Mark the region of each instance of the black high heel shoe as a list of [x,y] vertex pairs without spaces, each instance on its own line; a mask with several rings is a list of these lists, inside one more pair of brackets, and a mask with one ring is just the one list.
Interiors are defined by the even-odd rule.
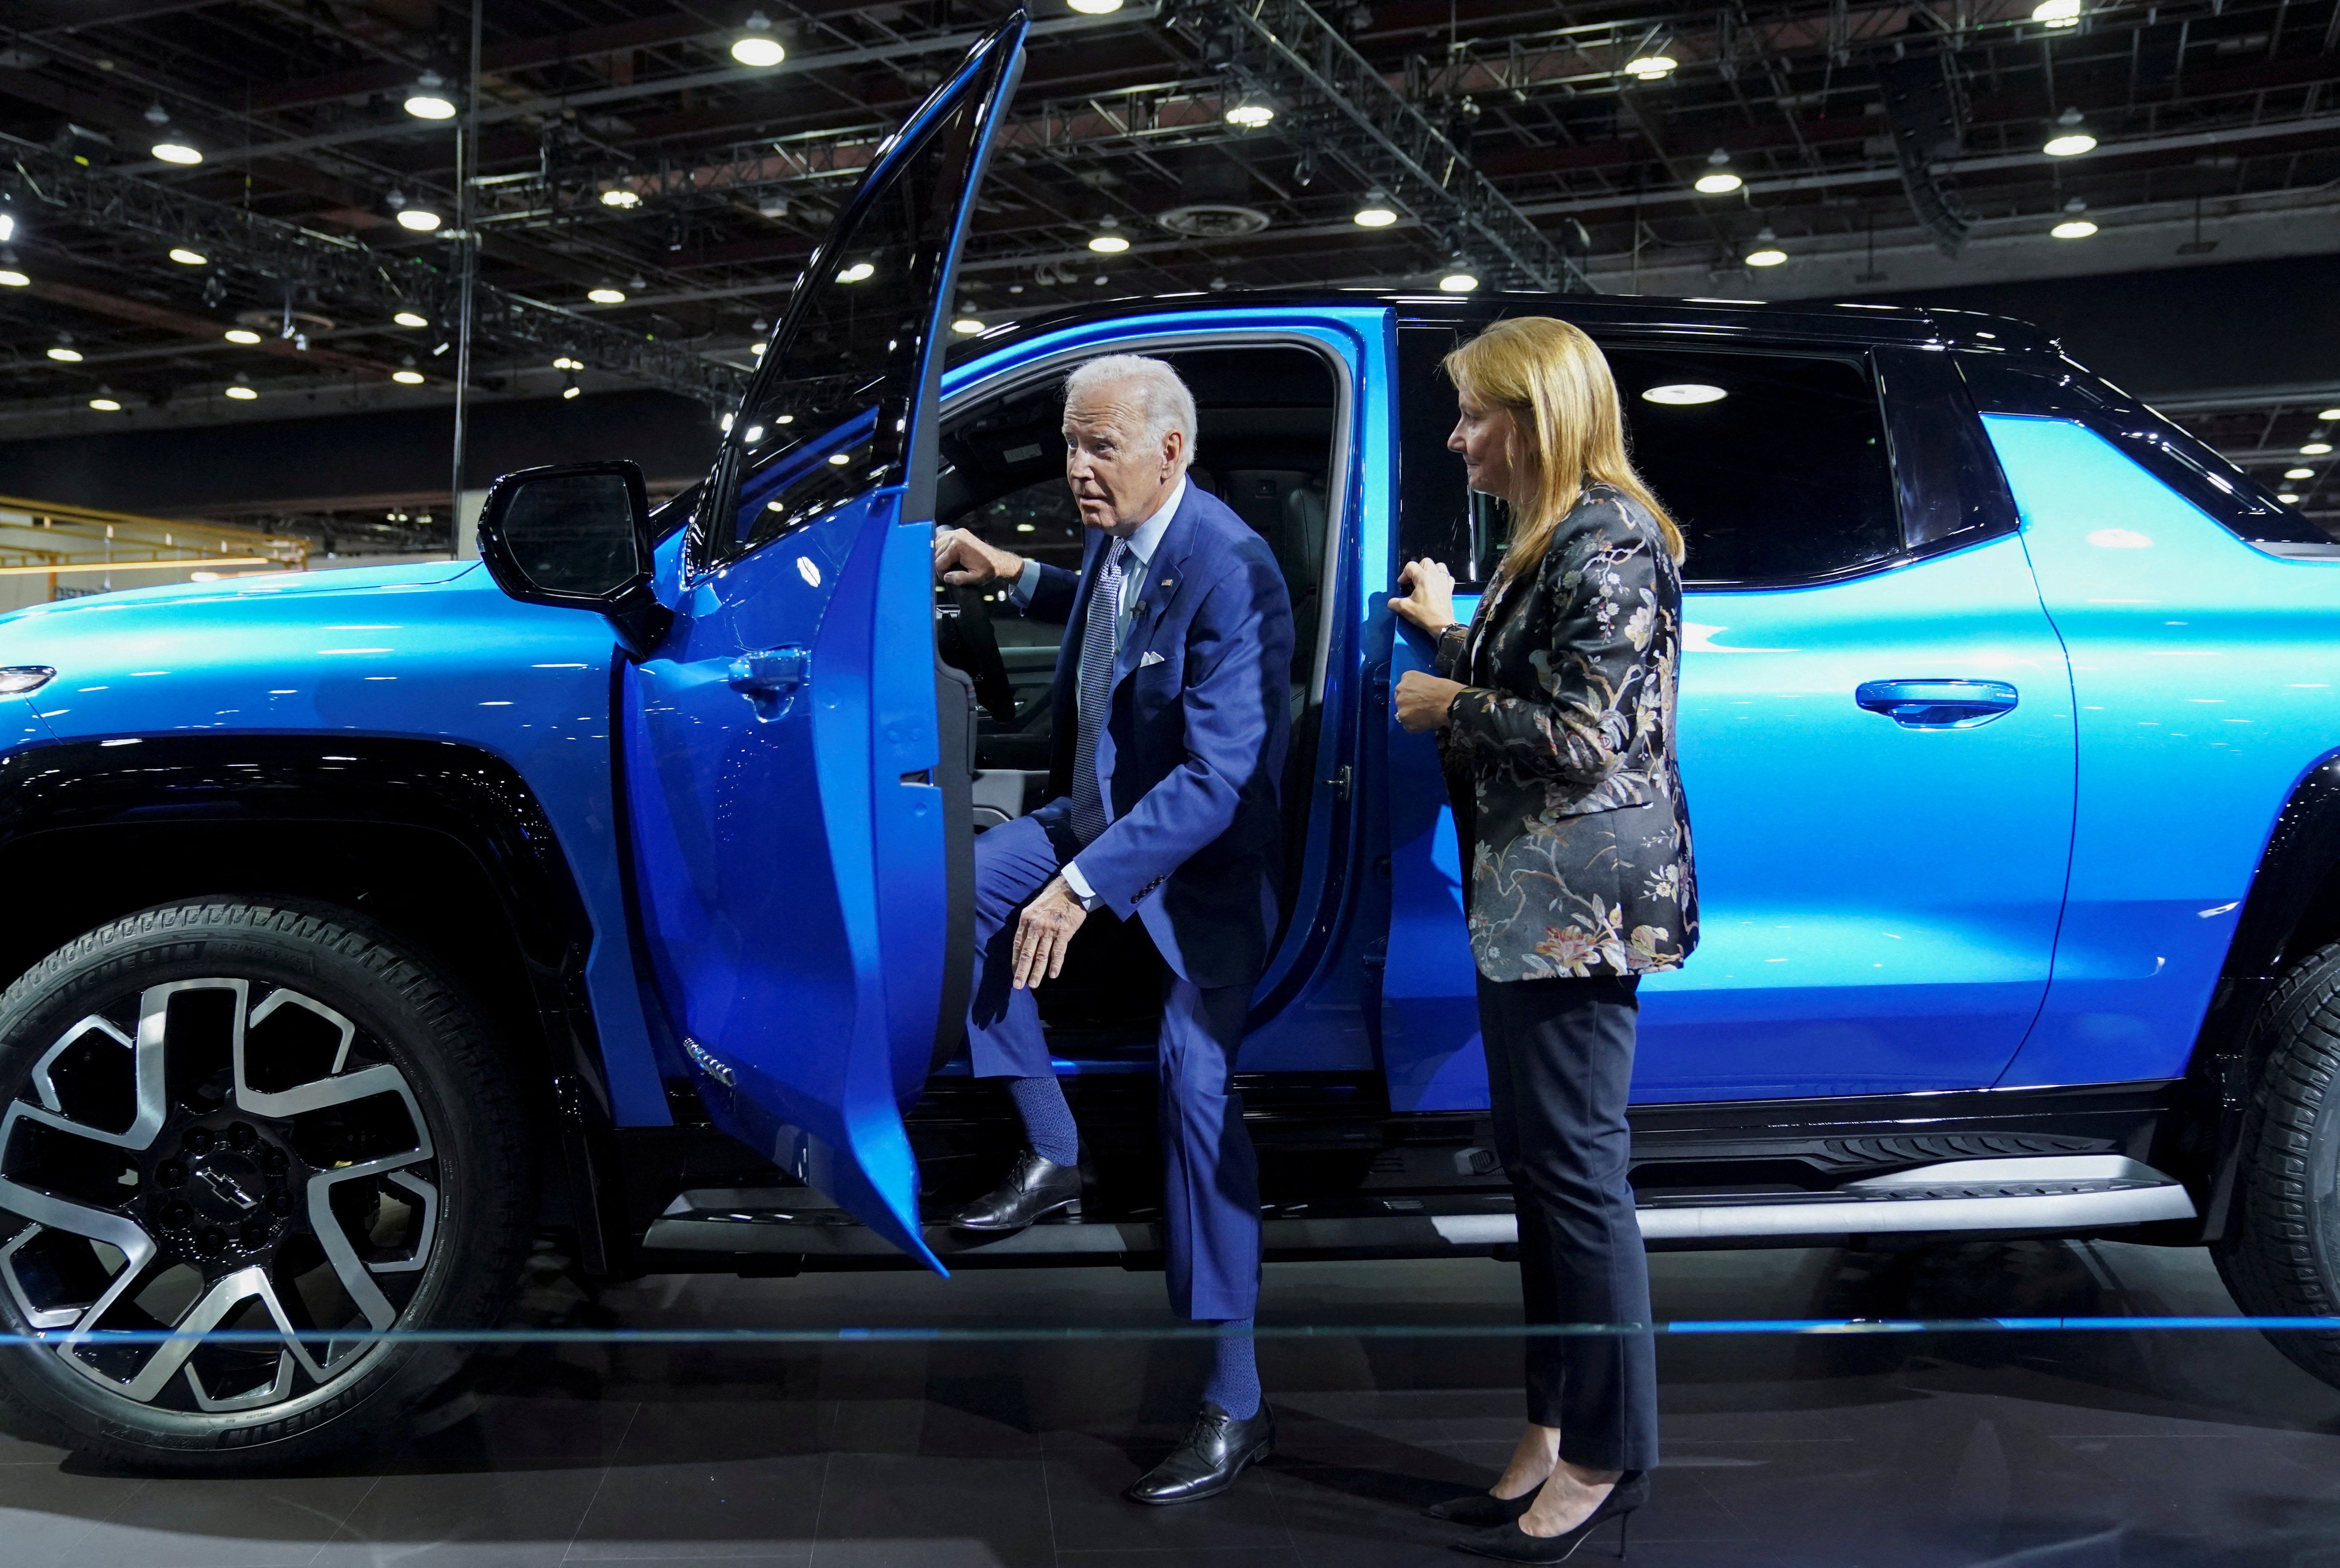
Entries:
[[1535,1564],[1566,1562],[1598,1527],[1613,1517],[1621,1522],[1619,1557],[1623,1557],[1630,1515],[1648,1500],[1650,1486],[1646,1471],[1630,1471],[1622,1474],[1610,1493],[1585,1520],[1569,1531],[1552,1537],[1532,1536],[1521,1530],[1515,1519],[1478,1533],[1454,1543],[1456,1550],[1500,1561]]
[[1476,1528],[1498,1525],[1517,1520],[1528,1511],[1542,1490],[1542,1483],[1526,1494],[1512,1499],[1501,1499],[1482,1491],[1426,1506],[1423,1513],[1429,1518]]

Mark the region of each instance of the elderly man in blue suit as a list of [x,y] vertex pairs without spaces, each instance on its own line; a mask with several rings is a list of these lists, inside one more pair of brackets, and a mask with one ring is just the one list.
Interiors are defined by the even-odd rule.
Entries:
[[1270,549],[1233,511],[1187,479],[1197,424],[1193,395],[1165,361],[1115,354],[1082,363],[1067,380],[1064,426],[1067,478],[1088,535],[1080,571],[1024,560],[956,529],[937,537],[937,571],[949,583],[1007,582],[1026,616],[1066,623],[1054,688],[1053,799],[1035,811],[977,840],[977,971],[968,1029],[975,1074],[1007,1077],[1030,1141],[1003,1185],[957,1221],[973,1231],[1014,1231],[1079,1201],[1077,1130],[1053,1069],[1030,988],[1059,973],[1069,940],[1094,911],[1144,920],[1168,968],[1158,1048],[1167,1285],[1181,1316],[1225,1326],[1197,1421],[1181,1446],[1129,1490],[1133,1501],[1164,1504],[1216,1495],[1274,1445],[1273,1415],[1262,1398],[1248,1334],[1261,1276],[1257,1165],[1231,1076],[1274,922],[1274,869],[1280,866],[1278,784],[1289,739],[1289,676],[1294,635],[1287,590]]

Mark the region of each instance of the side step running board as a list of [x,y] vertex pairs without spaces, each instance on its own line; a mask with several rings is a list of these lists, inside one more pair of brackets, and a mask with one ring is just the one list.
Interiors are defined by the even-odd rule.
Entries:
[[[2024,1231],[2074,1232],[2195,1217],[2196,1206],[2180,1184],[2151,1167],[2119,1156],[2092,1155],[1953,1161],[1857,1182],[1829,1193],[1657,1199],[1639,1206],[1639,1227],[1649,1241],[1688,1242],[1882,1234]],[[650,1226],[642,1245],[657,1250],[846,1258],[898,1256],[892,1245],[803,1189],[686,1191]],[[1516,1218],[1480,1199],[1452,1200],[1452,1212],[1434,1212],[1441,1199],[1361,1199],[1349,1212],[1337,1215],[1274,1214],[1263,1220],[1263,1248],[1271,1255],[1356,1253],[1453,1256],[1517,1243]],[[1085,1256],[1094,1260],[1161,1252],[1158,1226],[1145,1221],[1044,1223],[1015,1236],[984,1239],[930,1225],[925,1236],[938,1255],[966,1260]]]

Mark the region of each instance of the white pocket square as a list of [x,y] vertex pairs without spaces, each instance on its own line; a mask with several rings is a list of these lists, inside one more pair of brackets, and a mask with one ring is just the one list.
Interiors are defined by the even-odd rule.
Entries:
[[1166,662],[1165,656],[1158,651],[1147,650],[1141,654],[1138,668],[1145,668]]

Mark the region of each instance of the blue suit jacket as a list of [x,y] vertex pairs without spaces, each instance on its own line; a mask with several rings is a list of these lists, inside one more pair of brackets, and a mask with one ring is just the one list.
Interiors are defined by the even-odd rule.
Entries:
[[[1290,737],[1290,672],[1295,636],[1285,582],[1268,545],[1230,509],[1192,481],[1159,542],[1113,669],[1110,707],[1095,758],[1099,788],[1111,821],[1103,834],[1076,858],[1102,908],[1143,918],[1167,964],[1197,987],[1254,985],[1264,967],[1282,859],[1279,786]],[[1067,818],[1078,722],[1077,677],[1088,597],[1109,536],[1092,531],[1080,573],[1044,564],[1025,613],[1067,625],[1055,675],[1050,801],[1035,815]]]

